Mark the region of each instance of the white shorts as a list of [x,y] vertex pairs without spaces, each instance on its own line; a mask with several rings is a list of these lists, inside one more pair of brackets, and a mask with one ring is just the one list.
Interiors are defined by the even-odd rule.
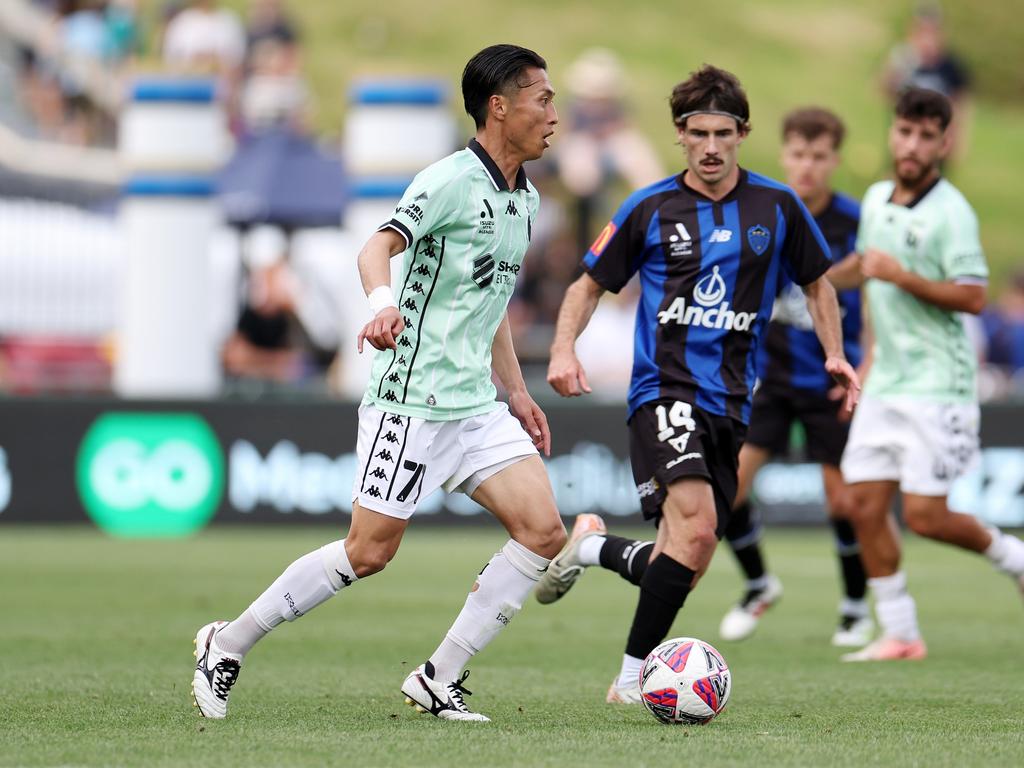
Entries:
[[947,496],[954,481],[973,467],[979,456],[980,409],[977,404],[945,403],[923,400],[863,397],[857,406],[841,463],[843,478],[848,483],[892,480],[898,481],[901,492],[923,496]]
[[384,412],[372,404],[360,405],[357,447],[357,467],[352,496],[364,508],[406,520],[413,514],[420,499],[424,499],[441,486],[448,492],[458,491],[470,495],[487,479],[511,464],[538,453],[533,443],[517,419],[511,415],[505,403],[487,413],[454,421],[434,421]]

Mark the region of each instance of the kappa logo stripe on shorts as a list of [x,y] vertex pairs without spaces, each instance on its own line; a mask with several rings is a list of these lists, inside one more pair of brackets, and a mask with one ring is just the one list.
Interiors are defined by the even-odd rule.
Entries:
[[366,465],[360,491],[370,497],[388,500],[391,496],[405,446],[411,419],[407,417],[382,412],[379,425],[369,452],[370,458]]

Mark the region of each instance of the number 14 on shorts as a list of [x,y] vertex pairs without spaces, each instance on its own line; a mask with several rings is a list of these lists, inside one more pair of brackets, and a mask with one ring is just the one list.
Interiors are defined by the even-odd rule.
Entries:
[[[658,423],[658,439],[669,444],[680,454],[684,454],[691,434],[696,428],[696,423],[692,416],[692,406],[684,402],[677,401],[667,408],[664,404],[660,404],[656,407],[655,412]],[[666,468],[670,468],[681,461],[688,457],[682,455],[666,464]],[[677,429],[685,430],[677,436]]]

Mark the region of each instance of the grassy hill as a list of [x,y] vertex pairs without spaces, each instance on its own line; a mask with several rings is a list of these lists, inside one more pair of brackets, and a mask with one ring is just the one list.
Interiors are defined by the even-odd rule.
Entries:
[[[465,60],[482,47],[497,42],[514,42],[532,47],[547,58],[555,87],[571,61],[586,47],[600,45],[619,53],[632,79],[631,103],[636,117],[671,168],[683,163],[668,118],[667,97],[673,85],[705,61],[733,70],[744,82],[751,100],[754,131],[743,152],[743,164],[766,173],[779,174],[777,124],[782,113],[799,104],[818,103],[837,110],[849,124],[850,136],[838,182],[841,189],[857,196],[887,169],[884,141],[888,117],[878,85],[878,70],[892,44],[900,37],[912,3],[865,0],[859,4],[805,0],[730,0],[712,5],[663,0],[627,3],[611,0],[469,4],[455,0],[394,0],[384,3],[361,0],[292,0],[289,8],[304,29],[306,44],[305,68],[316,98],[316,125],[328,135],[343,131],[347,84],[354,75],[384,73],[449,77],[455,86]],[[1018,23],[1023,3],[990,1],[979,4],[946,3],[952,45],[972,66],[980,88],[971,146],[951,175],[975,206],[981,219],[983,238],[997,281],[1011,271],[1019,257],[1016,190],[1024,164],[1024,71],[1019,66],[1024,27]],[[225,4],[244,10],[247,0],[233,0]],[[468,136],[472,124],[463,122]]]

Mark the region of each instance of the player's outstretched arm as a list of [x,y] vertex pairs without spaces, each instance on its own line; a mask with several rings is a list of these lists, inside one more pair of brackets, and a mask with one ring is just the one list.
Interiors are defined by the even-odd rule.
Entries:
[[858,254],[850,253],[828,270],[827,275],[834,288],[838,291],[859,288],[863,283],[865,279],[860,269],[860,260]]
[[847,411],[852,411],[859,398],[860,382],[857,374],[845,358],[842,339],[842,330],[838,305],[835,290],[825,275],[803,287],[816,334],[826,355],[825,370],[846,390],[845,407]]
[[359,253],[358,264],[362,284],[374,316],[362,329],[357,340],[358,352],[362,353],[364,339],[378,350],[397,349],[396,338],[404,330],[405,324],[397,305],[391,287],[390,259],[407,248],[405,238],[393,229],[385,229],[374,234]]
[[527,389],[515,351],[507,312],[496,331],[492,346],[492,369],[509,394],[509,410],[520,422],[533,441],[537,449],[550,456],[551,436],[546,416],[529,394]]
[[568,288],[559,312],[551,351],[547,381],[561,396],[570,397],[592,392],[585,373],[574,351],[575,341],[585,328],[605,290],[589,275],[585,273]]
[[867,249],[861,258],[861,270],[865,277],[882,280],[893,284],[921,300],[947,311],[955,311],[979,314],[986,306],[986,285],[976,283],[960,283],[949,281],[932,281],[904,268],[899,261],[889,254],[875,249]]

